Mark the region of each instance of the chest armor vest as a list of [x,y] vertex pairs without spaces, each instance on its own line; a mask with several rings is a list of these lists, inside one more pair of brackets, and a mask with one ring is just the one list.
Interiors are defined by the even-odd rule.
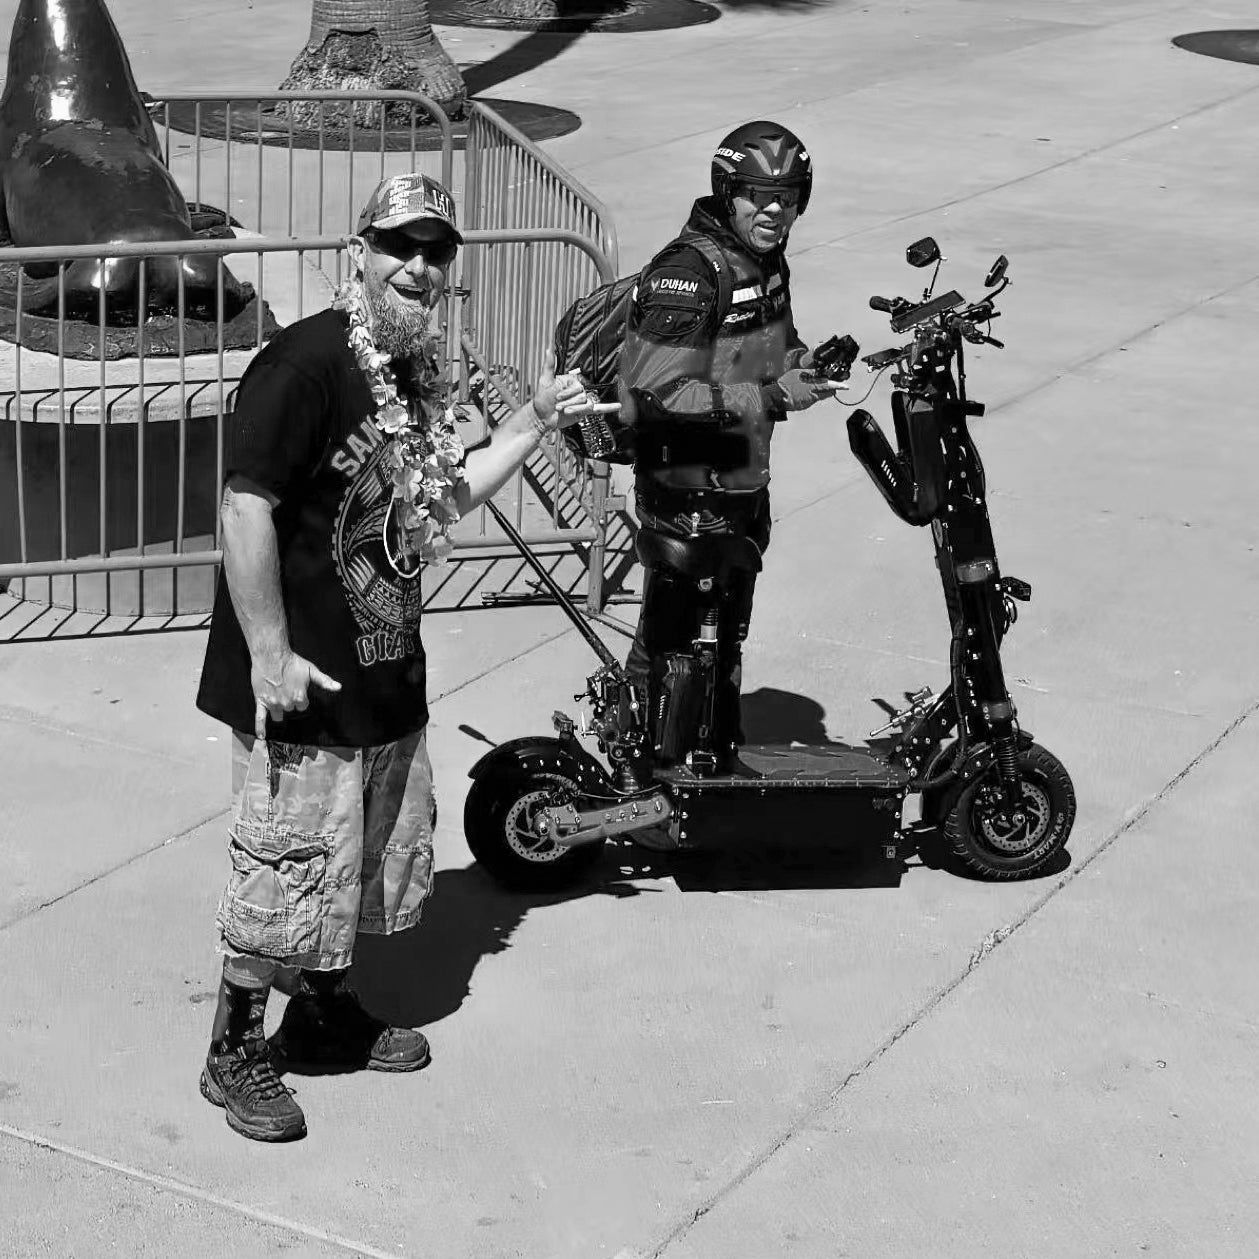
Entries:
[[738,258],[735,265],[731,306],[721,324],[714,349],[712,377],[716,383],[752,382],[762,384],[777,378],[784,371],[787,341],[788,289],[785,270],[781,266],[764,278],[751,260]]
[[[732,302],[720,326],[714,346],[710,379],[720,385],[745,383],[760,386],[776,379],[785,371],[789,306],[789,293],[785,268],[781,263],[765,277],[753,260],[739,256],[734,261]],[[735,430],[748,440],[748,454],[743,468],[722,469],[712,483],[732,492],[745,492],[766,487],[770,477],[770,445],[774,424],[767,415],[741,416]]]

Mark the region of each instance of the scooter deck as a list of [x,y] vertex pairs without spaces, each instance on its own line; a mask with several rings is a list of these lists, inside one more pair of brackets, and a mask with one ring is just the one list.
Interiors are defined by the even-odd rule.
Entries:
[[901,792],[911,781],[904,767],[892,764],[871,750],[840,745],[794,745],[749,745],[740,749],[739,758],[745,769],[735,774],[699,776],[685,765],[656,768],[655,778],[671,786],[690,790],[753,791],[758,794],[768,789],[860,790]]
[[674,798],[682,847],[723,846],[735,842],[757,843],[773,838],[831,846],[858,843],[893,844],[899,831],[901,806],[910,784],[908,773],[869,750],[844,746],[759,745],[741,748],[740,759],[747,771],[728,775],[699,777],[686,766],[658,767],[654,776]]

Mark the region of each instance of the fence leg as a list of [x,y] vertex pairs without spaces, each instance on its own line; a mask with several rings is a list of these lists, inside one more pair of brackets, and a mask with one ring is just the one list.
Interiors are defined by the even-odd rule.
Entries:
[[603,461],[592,461],[590,478],[591,492],[590,514],[595,535],[589,549],[586,608],[588,613],[595,615],[603,612],[604,600],[604,576],[606,549],[610,465]]

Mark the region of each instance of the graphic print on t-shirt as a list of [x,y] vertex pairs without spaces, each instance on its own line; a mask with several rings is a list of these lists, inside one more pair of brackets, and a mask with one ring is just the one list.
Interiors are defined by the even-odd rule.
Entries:
[[420,648],[421,593],[418,563],[412,573],[400,574],[390,562],[385,547],[385,529],[393,520],[393,477],[389,457],[391,446],[369,418],[350,434],[331,457],[330,464],[346,477],[348,484],[336,516],[332,534],[333,559],[352,612],[361,631],[355,643],[359,663],[365,667],[417,654]]

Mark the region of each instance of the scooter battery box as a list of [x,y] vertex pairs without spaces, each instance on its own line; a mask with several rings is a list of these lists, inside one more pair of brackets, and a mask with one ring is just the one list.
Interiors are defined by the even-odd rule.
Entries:
[[835,846],[870,843],[891,844],[900,826],[901,809],[909,784],[907,773],[867,750],[836,745],[823,747],[747,747],[740,751],[741,771],[728,775],[700,777],[681,765],[656,772],[673,797],[679,844],[684,847],[724,846],[772,840],[791,844]]

